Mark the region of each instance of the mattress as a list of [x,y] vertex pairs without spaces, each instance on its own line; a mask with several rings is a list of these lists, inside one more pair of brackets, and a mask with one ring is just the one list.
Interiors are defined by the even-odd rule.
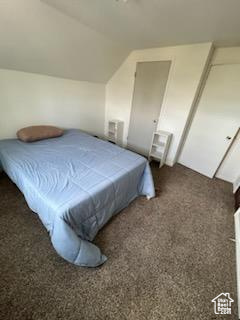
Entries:
[[37,213],[42,222],[47,229],[53,246],[59,255],[71,263],[81,266],[95,267],[105,262],[107,258],[96,245],[91,242],[99,231],[113,215],[119,212],[138,196],[144,195],[149,198],[154,197],[154,186],[151,172],[148,162],[144,157],[110,143],[91,136],[76,129],[67,130],[61,137],[29,143],[22,142],[16,139],[0,140],[0,166],[23,193],[28,205],[33,212]]

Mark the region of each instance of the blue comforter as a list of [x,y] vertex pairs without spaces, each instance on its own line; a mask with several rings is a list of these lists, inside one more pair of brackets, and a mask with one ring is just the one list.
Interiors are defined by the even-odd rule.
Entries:
[[154,186],[149,165],[145,158],[112,144],[93,137],[78,130],[73,129],[66,131],[62,137],[30,143],[25,143],[16,139],[0,140],[0,165],[7,174],[23,193],[29,206],[39,217],[49,232],[53,246],[60,256],[68,261],[77,265],[93,267],[100,265],[108,259],[101,253],[100,249],[91,242],[99,231],[112,216],[124,208],[139,195],[145,195],[150,198],[154,196]]

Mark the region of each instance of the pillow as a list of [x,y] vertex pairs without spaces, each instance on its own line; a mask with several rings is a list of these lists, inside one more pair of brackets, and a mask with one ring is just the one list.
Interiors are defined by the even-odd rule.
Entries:
[[58,137],[62,135],[64,131],[62,129],[52,126],[31,126],[29,127],[24,128],[20,129],[17,133],[17,137],[22,141],[27,142],[32,142],[45,139],[51,138]]

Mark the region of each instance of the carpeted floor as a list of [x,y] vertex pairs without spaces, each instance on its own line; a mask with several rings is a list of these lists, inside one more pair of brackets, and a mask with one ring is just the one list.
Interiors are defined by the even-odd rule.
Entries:
[[[72,320],[125,319],[133,320],[174,319],[236,319],[237,309],[235,266],[235,244],[228,238],[234,238],[233,209],[234,204],[231,185],[220,180],[211,180],[179,165],[172,168],[166,167],[159,169],[153,164],[153,172],[156,187],[160,189],[156,198],[149,201],[142,197],[133,202],[129,207],[119,214],[100,232],[95,241],[109,258],[104,266],[94,269],[80,268],[66,262],[57,255],[51,245],[46,231],[36,215],[29,210],[22,195],[4,174],[0,174],[0,319],[47,319],[51,320],[60,319]],[[234,301],[232,316],[219,316],[214,314],[212,299],[222,292],[229,292]]]

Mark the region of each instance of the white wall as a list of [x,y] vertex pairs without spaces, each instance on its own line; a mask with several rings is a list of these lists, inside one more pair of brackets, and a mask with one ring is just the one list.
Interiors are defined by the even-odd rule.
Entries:
[[212,65],[219,64],[235,64],[235,63],[239,64],[240,62],[240,47],[230,47],[226,48],[217,48],[214,52],[214,54],[211,63]]
[[166,91],[159,119],[158,129],[165,130],[173,133],[173,138],[168,155],[167,163],[172,166],[176,160],[177,153],[179,148],[195,97],[198,90],[205,67],[212,48],[211,43],[150,49],[133,51],[117,71],[107,84],[106,89],[106,106],[105,129],[108,120],[113,119],[124,120],[124,143],[127,144],[127,138],[131,109],[134,86],[134,76],[137,62],[150,61],[158,61],[171,60],[172,64],[170,72]]
[[77,128],[94,133],[103,134],[104,128],[105,96],[105,85],[96,83],[84,82],[70,80],[23,72],[0,69],[0,139],[5,138],[15,137],[16,131],[25,126],[40,124],[50,124],[66,128]]

